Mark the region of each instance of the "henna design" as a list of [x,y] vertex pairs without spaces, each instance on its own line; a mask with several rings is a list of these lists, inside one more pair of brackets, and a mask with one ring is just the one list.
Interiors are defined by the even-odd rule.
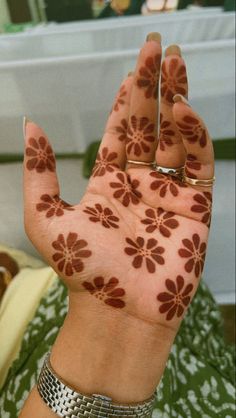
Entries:
[[126,119],[122,119],[121,121],[121,125],[117,127],[116,128],[116,133],[117,131],[120,135],[119,134],[118,139],[121,141],[125,141],[127,137],[128,123]]
[[212,200],[212,193],[208,192],[203,192],[202,194],[198,193],[193,196],[193,198],[196,203],[191,207],[191,211],[197,213],[203,213],[203,218],[202,216],[201,222],[205,223],[208,226],[210,226],[211,220]]
[[87,206],[84,212],[90,215],[89,220],[96,223],[96,222],[100,222],[105,228],[119,228],[119,225],[117,225],[117,222],[119,222],[119,218],[113,214],[112,210],[111,209],[107,207],[103,209],[101,205],[97,203],[94,208],[90,207]]
[[125,100],[124,99],[127,94],[126,88],[123,84],[123,87],[122,85],[119,91],[114,105],[113,108],[114,111],[118,111],[120,107],[121,106],[125,104]]
[[188,239],[183,239],[182,242],[185,248],[183,248],[179,249],[178,253],[181,257],[185,258],[189,258],[189,259],[185,265],[185,270],[189,273],[190,273],[194,270],[195,275],[198,279],[203,270],[206,253],[206,242],[200,242],[200,237],[196,232],[192,237],[192,241]]
[[159,230],[162,235],[166,237],[170,237],[171,235],[171,229],[175,229],[179,226],[179,222],[175,219],[174,218],[175,214],[172,212],[165,212],[162,208],[161,208],[154,209],[147,209],[145,212],[147,218],[143,220],[141,220],[141,223],[148,225],[145,232],[152,233],[157,229]]
[[193,289],[193,285],[189,284],[184,287],[185,283],[184,282],[184,278],[178,274],[176,281],[168,279],[164,282],[168,291],[169,292],[164,292],[157,295],[157,300],[164,303],[159,307],[159,313],[167,313],[166,320],[171,320],[174,316],[181,317],[191,300],[190,294]]
[[154,57],[148,57],[145,62],[144,66],[140,68],[139,72],[139,76],[137,82],[137,86],[146,90],[145,92],[145,97],[148,98],[154,97],[152,98],[157,99],[158,95],[158,81],[159,75],[160,55],[158,54]]
[[187,154],[185,166],[185,174],[190,177],[193,178],[197,178],[197,176],[189,170],[201,171],[202,164],[197,160],[197,157],[192,154]]
[[177,126],[178,126],[179,130],[184,137],[190,144],[194,144],[198,142],[203,149],[206,146],[207,142],[207,137],[206,130],[202,125],[200,121],[192,116],[187,115],[183,117],[182,122],[176,122]]
[[163,254],[165,250],[164,248],[158,245],[158,241],[152,238],[148,239],[146,243],[142,237],[137,237],[136,242],[130,239],[131,238],[126,238],[126,242],[131,246],[125,248],[125,253],[130,256],[135,256],[133,260],[132,264],[134,268],[141,268],[142,264],[145,259],[146,263],[146,267],[149,273],[155,273],[156,269],[155,263],[162,265],[166,262],[165,261],[161,254]]
[[28,170],[35,170],[39,173],[45,172],[48,168],[49,171],[54,172],[56,164],[55,159],[52,148],[45,138],[42,135],[37,141],[35,138],[31,137],[28,142],[29,146],[26,147],[26,155],[31,158],[27,161],[26,166]]
[[173,104],[173,96],[176,94],[180,94],[186,97],[187,93],[187,80],[186,69],[184,65],[180,63],[177,58],[172,58],[169,63],[169,68],[167,71],[167,65],[165,60],[162,65],[161,84],[161,96],[166,99],[169,103]]
[[70,205],[64,201],[60,199],[58,195],[53,196],[53,197],[47,194],[43,194],[40,198],[42,202],[38,203],[36,206],[37,211],[41,212],[46,211],[46,217],[49,218],[53,216],[58,216],[58,217],[63,215],[65,210],[69,211],[73,211],[74,210],[73,206]]
[[125,306],[125,302],[121,299],[125,294],[125,290],[121,288],[117,288],[119,281],[118,279],[113,277],[105,284],[103,277],[97,277],[93,279],[93,284],[89,282],[85,281],[82,284],[86,290],[87,290],[93,295],[100,300],[104,301],[106,304],[116,308],[122,308]]
[[172,137],[176,136],[174,130],[171,129],[171,124],[169,121],[165,120],[164,119],[162,112],[160,115],[160,135],[159,133],[160,149],[163,151],[165,151],[166,146],[171,146],[173,145],[173,141]]
[[150,120],[146,117],[137,118],[134,114],[130,119],[130,122],[127,133],[127,153],[133,152],[136,156],[140,156],[142,152],[146,153],[150,151],[150,147],[149,144],[155,141],[154,131],[155,133],[155,124],[149,121]]
[[53,254],[53,261],[57,263],[57,267],[60,272],[64,271],[67,276],[72,276],[76,272],[80,272],[84,270],[84,265],[81,258],[87,258],[91,256],[92,252],[84,248],[89,244],[85,240],[81,239],[78,239],[78,234],[70,232],[65,240],[63,234],[59,234],[57,240],[52,243],[52,246],[57,252]]
[[131,181],[130,176],[125,174],[125,173],[120,172],[116,174],[117,179],[118,177],[119,182],[111,182],[110,185],[113,189],[118,189],[114,192],[113,197],[122,201],[120,202],[126,207],[128,207],[131,202],[136,205],[138,204],[142,195],[137,189],[140,183],[139,181],[135,179]]
[[118,164],[114,163],[114,161],[118,156],[117,152],[113,152],[109,153],[108,147],[104,147],[98,154],[92,173],[93,178],[94,177],[99,176],[104,176],[106,172],[112,172],[117,168],[119,168]]
[[155,181],[152,182],[150,186],[151,190],[159,190],[159,195],[164,198],[169,191],[171,195],[175,197],[178,196],[179,192],[179,188],[185,188],[188,186],[184,183],[183,183],[174,177],[172,176],[167,176],[163,174],[156,172],[152,172],[151,171],[150,176],[155,178]]

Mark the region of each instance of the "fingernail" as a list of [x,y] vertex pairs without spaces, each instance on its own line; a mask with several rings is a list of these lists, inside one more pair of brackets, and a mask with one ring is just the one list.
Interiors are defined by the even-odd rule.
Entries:
[[26,132],[26,127],[28,122],[30,122],[29,119],[28,120],[26,116],[24,116],[23,121],[23,134],[25,138]]
[[147,42],[152,41],[154,41],[160,44],[161,44],[161,37],[160,33],[156,32],[152,32],[150,33],[149,33],[146,39]]
[[132,75],[135,73],[131,71],[128,73],[128,77],[132,76]]
[[190,107],[190,105],[186,98],[180,94],[176,94],[173,98],[174,103],[176,103],[181,102]]
[[170,55],[177,55],[181,57],[182,56],[181,54],[181,50],[179,46],[177,45],[170,45],[165,51],[165,55],[166,57]]

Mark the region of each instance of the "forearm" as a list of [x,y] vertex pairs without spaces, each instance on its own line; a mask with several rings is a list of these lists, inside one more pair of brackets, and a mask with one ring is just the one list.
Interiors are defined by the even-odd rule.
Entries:
[[[77,300],[73,304],[73,297],[70,298],[70,308],[63,326],[52,349],[51,364],[56,373],[79,393],[88,394],[98,393],[110,397],[115,403],[136,403],[144,401],[152,396],[164,370],[166,362],[175,334],[172,330],[140,320],[124,312],[101,308],[99,301],[90,306],[87,298],[81,295],[79,305]],[[36,389],[34,389],[21,413],[20,418],[29,418],[34,411],[34,418],[42,417],[49,418],[57,416],[43,403]],[[39,416],[35,416],[35,408]]]

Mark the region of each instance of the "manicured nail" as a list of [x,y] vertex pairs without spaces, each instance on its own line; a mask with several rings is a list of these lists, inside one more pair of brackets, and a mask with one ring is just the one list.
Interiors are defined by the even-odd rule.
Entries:
[[132,75],[135,73],[131,71],[128,73],[128,77],[132,76]]
[[28,120],[26,116],[24,116],[23,121],[23,134],[25,138],[26,132],[26,127],[28,122],[30,122],[29,118]]
[[165,51],[165,55],[166,57],[170,55],[177,55],[181,57],[182,56],[181,54],[181,50],[179,46],[177,45],[170,45]]
[[154,41],[160,44],[161,44],[161,37],[160,33],[156,32],[152,32],[150,33],[149,33],[146,39],[147,42],[152,41]]
[[186,98],[180,94],[176,94],[173,98],[174,103],[176,103],[181,102],[190,107],[190,105]]

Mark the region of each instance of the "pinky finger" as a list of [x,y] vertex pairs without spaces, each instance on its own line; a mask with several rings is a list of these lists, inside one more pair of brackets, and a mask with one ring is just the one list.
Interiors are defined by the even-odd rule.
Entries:
[[185,174],[190,178],[204,180],[212,179],[214,176],[214,151],[212,141],[205,125],[201,118],[194,111],[184,97],[178,94],[173,99],[175,103],[173,109],[173,114],[176,125],[182,137],[183,143],[186,150]]

